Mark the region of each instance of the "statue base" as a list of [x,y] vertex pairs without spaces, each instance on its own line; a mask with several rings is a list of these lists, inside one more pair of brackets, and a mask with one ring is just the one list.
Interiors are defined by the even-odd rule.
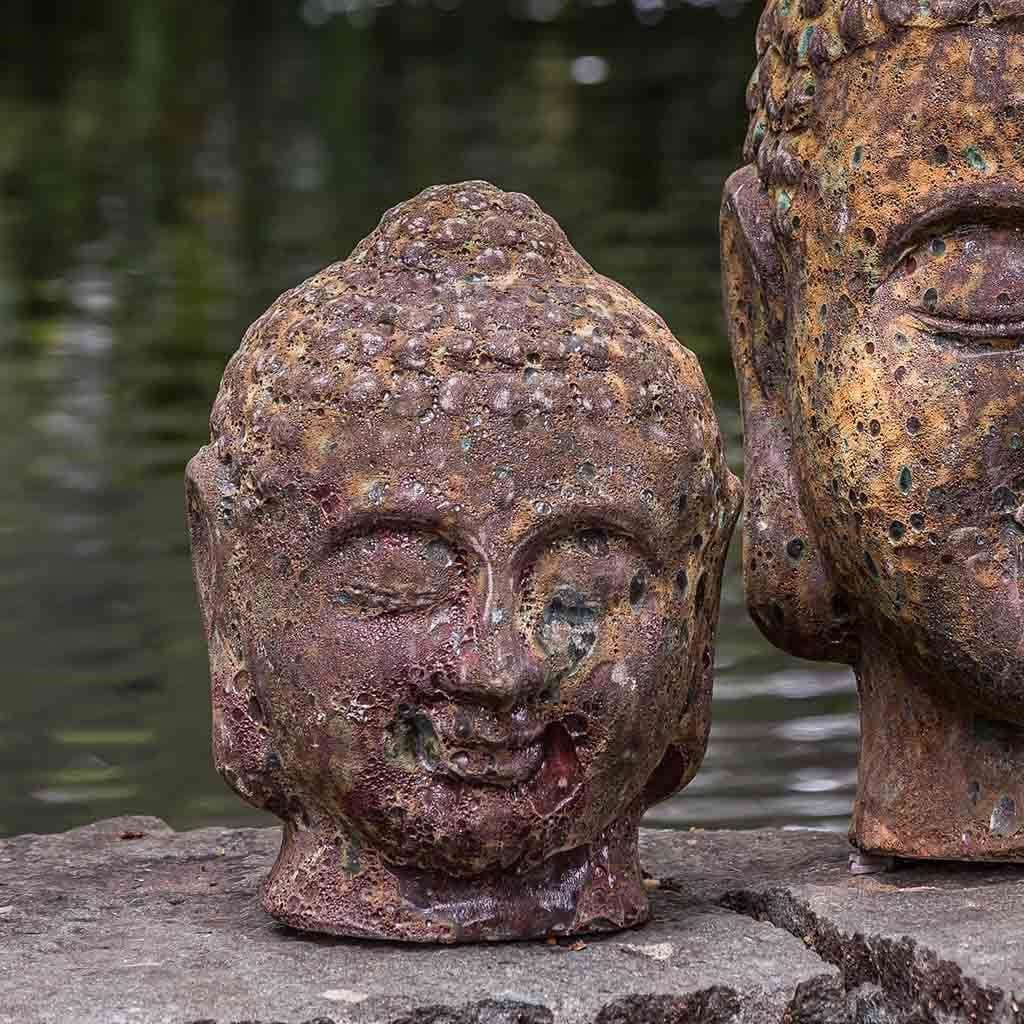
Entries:
[[859,757],[858,795],[849,836],[854,845],[867,853],[905,858],[974,861],[1024,861],[1024,726],[994,719],[944,694],[936,685],[921,681],[876,652],[866,651],[858,677],[861,711],[861,748]]
[[453,943],[565,936],[621,930],[643,923],[650,913],[638,857],[636,821],[632,816],[628,822],[615,822],[594,843],[556,854],[536,867],[521,872],[514,866],[482,875],[455,877],[387,863],[377,853],[362,848],[356,855],[343,839],[287,824],[277,861],[261,889],[261,904],[272,917],[294,928],[340,936],[413,942]]

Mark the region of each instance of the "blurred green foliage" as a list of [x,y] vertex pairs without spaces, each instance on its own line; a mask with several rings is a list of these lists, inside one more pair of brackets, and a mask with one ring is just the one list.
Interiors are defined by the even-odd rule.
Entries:
[[[736,450],[735,391],[719,311],[717,223],[720,183],[738,162],[756,10],[641,0],[376,0],[216,0],[200,5],[177,0],[56,4],[7,0],[0,46],[0,639],[4,665],[0,704],[0,832],[53,829],[128,810],[161,814],[177,825],[255,817],[221,785],[210,765],[205,651],[193,597],[182,511],[181,470],[206,435],[206,420],[224,363],[248,325],[277,294],[328,262],[344,257],[386,209],[431,183],[480,177],[532,195],[559,220],[577,247],[599,270],[626,283],[664,316],[682,342],[698,352]],[[746,623],[734,579],[726,593],[721,645],[752,677],[777,661]]]

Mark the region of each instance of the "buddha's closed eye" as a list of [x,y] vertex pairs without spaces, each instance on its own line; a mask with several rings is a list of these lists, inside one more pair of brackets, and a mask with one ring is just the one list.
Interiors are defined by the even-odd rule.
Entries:
[[[332,545],[321,566],[324,591],[333,608],[345,616],[366,617],[422,612],[443,603],[466,599],[472,556],[451,541],[428,529],[394,526],[348,534]],[[518,582],[520,624],[525,636],[538,624],[579,626],[611,610],[637,611],[645,603],[652,572],[644,555],[626,534],[589,526],[564,532],[543,541],[529,560]]]
[[327,581],[327,593],[332,604],[345,614],[364,617],[422,611],[456,598],[464,583],[466,563],[463,553],[434,532],[413,528],[383,528],[346,536],[332,549],[323,566]]
[[903,308],[907,328],[927,341],[952,348],[968,356],[1024,349],[1024,233],[1020,228],[973,224],[950,229],[914,246],[903,257],[893,276],[880,289],[879,298],[891,297]]
[[520,584],[519,616],[521,635],[531,639],[548,657],[564,657],[570,668],[589,654],[598,640],[602,621],[611,616],[630,616],[639,612],[647,599],[652,571],[646,558],[631,538],[621,533],[603,529],[583,528],[550,538],[527,566]]

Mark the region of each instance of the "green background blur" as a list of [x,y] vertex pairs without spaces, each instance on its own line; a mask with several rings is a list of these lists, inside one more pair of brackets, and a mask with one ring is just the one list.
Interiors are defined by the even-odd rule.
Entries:
[[[736,397],[719,305],[717,218],[721,183],[739,161],[757,10],[734,0],[702,5],[656,0],[496,0],[193,2],[141,0],[53,5],[7,0],[0,46],[0,785],[0,832],[47,831],[130,810],[160,814],[176,825],[256,819],[219,781],[210,764],[205,651],[192,591],[182,508],[182,467],[201,442],[222,368],[245,328],[279,292],[350,251],[384,210],[432,183],[479,177],[530,194],[557,218],[583,256],[656,308],[702,361],[736,465],[740,459]],[[849,673],[795,662],[770,649],[744,616],[734,560],[724,587],[714,738],[704,770],[688,791],[653,813],[659,824],[807,824],[843,828],[852,791],[857,722]]]

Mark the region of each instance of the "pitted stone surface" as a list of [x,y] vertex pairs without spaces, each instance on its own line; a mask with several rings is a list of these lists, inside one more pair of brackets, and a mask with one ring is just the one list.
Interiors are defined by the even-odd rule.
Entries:
[[931,865],[879,875],[849,876],[843,837],[805,832],[641,832],[644,868],[661,884],[652,889],[653,921],[638,930],[558,945],[530,942],[444,948],[335,939],[295,932],[274,923],[259,909],[254,890],[272,862],[280,838],[277,829],[207,829],[177,834],[155,818],[119,818],[56,836],[22,836],[0,842],[0,1021],[24,1024],[147,1022],[330,1021],[468,1024],[555,1024],[559,1022],[696,1022],[981,1020],[1016,1021],[1016,994],[1024,991],[1024,870],[1012,867]]
[[742,543],[746,600],[755,621],[771,642],[797,657],[850,664],[858,679],[861,733],[851,839],[865,854],[934,860],[1024,862],[1024,559],[1024,482],[1021,454],[1024,434],[1024,235],[1020,230],[1024,135],[1020,90],[1024,65],[1024,7],[1019,0],[767,0],[757,36],[758,63],[748,89],[747,164],[726,182],[721,223],[725,310],[743,410],[745,514]]
[[649,908],[635,849],[642,812],[684,787],[698,770],[707,742],[720,579],[741,489],[726,465],[711,398],[697,360],[640,299],[590,267],[535,202],[482,181],[431,187],[387,213],[351,255],[285,293],[251,326],[225,372],[212,412],[210,441],[188,464],[186,487],[194,572],[210,656],[214,759],[223,779],[244,799],[285,821],[284,843],[261,897],[264,909],[288,926],[339,936],[458,943],[614,931],[645,921]]
[[810,993],[803,992],[802,1011],[792,1018],[803,1021],[900,1022],[946,1020],[1020,1022],[1024,1014],[1024,867],[1009,865],[898,861],[893,871],[854,876],[847,867],[850,849],[844,837],[820,833],[761,830],[744,832],[646,833],[640,847],[645,864],[669,886],[686,893],[690,900],[709,902],[766,920],[798,938],[841,972],[843,995],[817,986],[823,1001],[807,1015]]
[[[5,1022],[228,1021],[251,1020],[299,1022],[325,1016],[337,1021],[443,1020],[448,1021],[584,1021],[672,1019],[684,1011],[707,1021],[731,1021],[744,1005],[746,1021],[778,1021],[797,983],[834,971],[782,931],[675,891],[654,891],[654,917],[649,926],[604,939],[586,940],[584,948],[533,942],[446,949],[332,939],[291,931],[273,923],[259,907],[254,890],[274,860],[279,831],[211,829],[175,834],[157,819],[118,819],[58,836],[22,836],[0,845],[0,936],[0,1018]],[[654,840],[664,862],[673,862],[674,835]]]

